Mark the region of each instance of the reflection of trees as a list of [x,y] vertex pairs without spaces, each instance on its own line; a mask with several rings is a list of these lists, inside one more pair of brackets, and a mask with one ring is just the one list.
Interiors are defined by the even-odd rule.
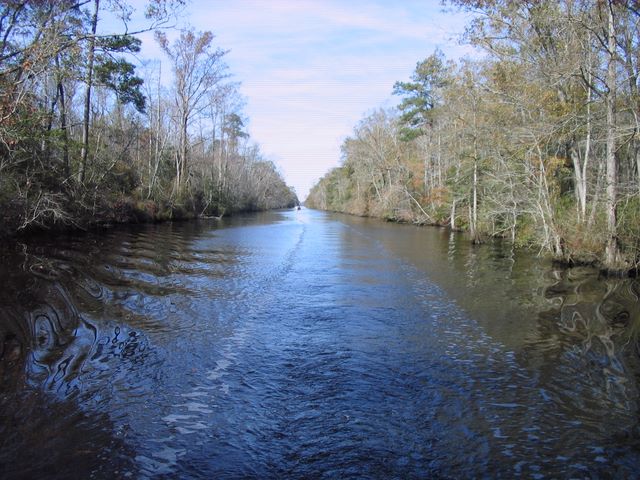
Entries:
[[133,365],[143,363],[151,353],[147,337],[142,333],[158,329],[168,330],[172,328],[168,316],[173,296],[189,297],[208,284],[193,281],[199,277],[212,278],[222,275],[229,264],[237,262],[235,252],[213,249],[208,243],[198,247],[198,240],[209,238],[211,229],[195,223],[184,223],[122,228],[102,234],[90,234],[51,239],[39,238],[37,245],[25,244],[14,250],[0,252],[3,259],[1,271],[4,285],[0,292],[0,386],[4,391],[22,388],[25,384],[67,396],[90,387],[80,382],[110,381],[107,375],[132,374]]
[[0,408],[3,420],[0,424],[0,462],[4,479],[19,478],[122,478],[123,472],[136,472],[137,467],[131,460],[136,456],[125,440],[126,431],[117,432],[107,413],[93,412],[88,414],[79,409],[75,401],[60,399],[53,404],[44,392],[32,391],[20,393],[4,391],[0,398]]
[[[149,402],[156,402],[158,387],[167,377],[163,342],[188,342],[187,336],[199,334],[191,326],[202,313],[193,307],[203,305],[213,311],[219,290],[229,285],[220,279],[236,273],[241,253],[226,236],[218,242],[209,222],[191,222],[114,229],[102,233],[43,238],[12,251],[0,250],[0,276],[4,285],[0,289],[0,464],[0,470],[15,457],[15,477],[40,476],[46,467],[55,467],[66,458],[78,462],[78,474],[67,474],[67,464],[60,467],[61,477],[87,477],[97,467],[110,468],[119,461],[105,458],[119,450],[131,460],[140,452],[130,453],[119,446],[120,437],[141,435],[140,422],[146,430],[158,426],[147,418],[157,413],[149,407]],[[260,215],[260,224],[271,224],[282,219],[281,212]],[[245,220],[233,218],[213,224],[242,225]],[[35,449],[43,454],[30,468],[28,459]],[[97,478],[122,478],[122,469],[119,475],[108,471]],[[171,381],[181,382],[180,374],[171,376]],[[203,296],[212,301],[199,302],[194,299]]]
[[[111,377],[123,370],[133,369],[135,364],[143,363],[148,354],[148,341],[140,333],[126,326],[115,325],[99,327],[84,319],[79,313],[66,288],[59,282],[38,281],[36,287],[29,290],[33,301],[29,304],[10,304],[3,298],[1,311],[5,320],[1,325],[3,342],[0,366],[2,373],[3,389],[20,389],[23,381],[37,389],[41,388],[65,397],[72,396],[91,388],[91,385],[81,385],[85,381],[95,382],[102,372]],[[103,378],[102,381],[110,382],[111,378]]]
[[[3,385],[18,388],[22,379],[32,386],[68,395],[81,388],[79,383],[90,369],[88,365],[105,360],[96,357],[104,348],[105,343],[121,345],[120,349],[131,349],[130,345],[137,332],[130,330],[132,337],[123,340],[118,323],[135,315],[127,315],[125,302],[109,306],[122,293],[122,289],[136,289],[144,295],[166,295],[175,290],[151,281],[164,273],[158,262],[139,262],[138,269],[145,278],[127,278],[127,258],[121,258],[123,265],[108,261],[109,256],[123,252],[123,245],[134,238],[123,234],[118,241],[108,236],[101,241],[88,234],[80,245],[77,238],[60,245],[22,246],[22,252],[7,255],[2,274],[7,278],[7,287],[0,292],[0,311],[4,320],[0,324],[2,339],[0,368],[3,374]],[[106,321],[104,325],[96,325],[87,319],[107,310],[112,319],[106,319],[104,315],[97,315]],[[159,242],[160,249],[166,242]]]
[[[539,384],[571,417],[578,415],[593,419],[605,415],[614,426],[614,417],[625,419],[617,424],[632,424],[639,390],[637,375],[640,371],[640,279],[600,278],[595,270],[589,268],[549,269],[549,265],[534,258],[529,253],[511,252],[498,242],[474,247],[457,235],[442,244],[442,255],[456,274],[453,281],[445,277],[436,278],[440,283],[448,282],[461,305],[470,311],[486,333],[506,346],[515,350],[519,361],[535,374]],[[430,269],[430,275],[434,276],[435,269]]]
[[556,272],[557,280],[545,289],[545,297],[553,303],[554,307],[544,313],[545,323],[555,319],[556,333],[563,342],[572,346],[580,346],[584,352],[596,350],[617,363],[625,356],[633,352],[636,348],[628,348],[637,342],[637,332],[640,327],[640,308],[638,279],[623,280],[599,278],[589,269],[571,269]]
[[[122,438],[118,436],[107,412],[93,408],[90,415],[85,412],[87,407],[96,406],[95,395],[98,385],[81,385],[92,381],[98,365],[115,364],[108,355],[124,357],[131,354],[133,342],[129,339],[122,341],[115,335],[100,334],[97,327],[84,320],[74,305],[68,290],[60,280],[65,276],[49,269],[54,263],[47,263],[44,256],[24,255],[5,255],[2,274],[6,282],[0,292],[0,408],[3,416],[0,425],[0,461],[4,478],[36,478],[51,475],[54,470],[57,478],[89,478],[90,474],[113,477],[118,469],[136,471],[126,458],[133,458]],[[76,399],[81,392],[83,403],[80,409]],[[109,351],[100,351],[105,343],[109,344]]]
[[602,418],[602,429],[627,424],[631,429],[637,422],[636,413],[639,388],[636,375],[640,370],[640,363],[637,350],[640,330],[640,285],[638,280],[602,279],[592,269],[583,268],[555,270],[544,294],[551,307],[539,313],[537,333],[531,338],[524,354],[527,364],[535,367],[540,376],[539,381],[562,408],[587,419]]

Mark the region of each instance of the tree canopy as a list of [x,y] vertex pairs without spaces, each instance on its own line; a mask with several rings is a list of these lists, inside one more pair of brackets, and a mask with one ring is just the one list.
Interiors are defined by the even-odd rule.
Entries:
[[[418,63],[409,80],[396,82],[392,92],[402,97],[395,111],[366,117],[343,144],[343,166],[328,173],[312,190],[306,203],[316,207],[419,223],[448,224],[453,228],[468,230],[476,243],[492,236],[507,237],[516,244],[535,247],[565,261],[595,263],[610,271],[623,272],[640,266],[640,119],[639,75],[640,13],[634,1],[514,1],[506,0],[476,1],[459,0],[451,3],[474,13],[464,38],[486,53],[480,61],[463,60],[454,65],[438,50]],[[384,131],[384,136],[371,134]]]
[[[0,231],[3,236],[35,228],[84,227],[91,224],[204,215],[218,215],[235,211],[292,206],[298,202],[294,192],[286,185],[274,165],[264,161],[259,150],[246,133],[237,86],[227,81],[227,68],[223,60],[226,51],[215,45],[213,33],[183,29],[172,43],[163,29],[155,34],[166,58],[141,65],[133,54],[140,51],[141,41],[135,34],[162,26],[185,3],[181,0],[149,0],[143,7],[147,24],[136,32],[128,29],[133,7],[126,2],[109,0],[46,0],[35,2],[11,0],[0,3],[0,208]],[[105,33],[100,19],[107,9],[121,21],[121,30]],[[160,71],[172,72],[171,86],[161,86]]]

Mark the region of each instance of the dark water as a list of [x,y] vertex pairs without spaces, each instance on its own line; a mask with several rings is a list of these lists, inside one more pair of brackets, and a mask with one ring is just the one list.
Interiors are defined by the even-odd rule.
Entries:
[[463,238],[438,229],[410,227],[304,210],[241,217],[221,222],[148,226],[35,241],[3,250],[0,271],[0,477],[5,478],[558,478],[635,478],[640,471],[639,385],[640,283],[636,280],[602,280],[591,269],[557,269],[529,254],[515,253],[497,243],[474,248]]

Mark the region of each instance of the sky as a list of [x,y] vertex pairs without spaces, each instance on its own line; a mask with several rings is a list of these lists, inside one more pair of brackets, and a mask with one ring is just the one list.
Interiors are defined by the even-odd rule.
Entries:
[[[312,185],[330,169],[340,164],[340,146],[363,117],[377,108],[391,108],[399,103],[399,98],[390,95],[395,81],[408,80],[417,63],[439,48],[451,59],[473,54],[471,47],[460,44],[459,38],[469,17],[454,11],[444,12],[440,0],[191,0],[180,15],[178,26],[191,26],[199,31],[211,30],[216,37],[213,43],[230,52],[224,57],[234,81],[241,82],[240,91],[245,100],[244,114],[248,117],[248,132],[266,157],[278,166],[288,184],[294,187],[300,199],[304,199]],[[149,32],[143,35],[142,58],[164,58]],[[169,38],[177,36],[178,32],[166,31]]]

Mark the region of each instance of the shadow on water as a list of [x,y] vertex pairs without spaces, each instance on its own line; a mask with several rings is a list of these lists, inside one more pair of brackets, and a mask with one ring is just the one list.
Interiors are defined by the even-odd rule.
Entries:
[[[85,410],[79,406],[91,394],[83,385],[92,364],[114,364],[108,355],[134,355],[137,348],[131,338],[123,343],[118,341],[117,335],[105,336],[96,326],[82,318],[60,279],[61,274],[45,267],[40,256],[35,259],[25,252],[20,255],[9,255],[3,254],[3,287],[0,291],[0,377],[0,409],[2,416],[0,427],[0,471],[3,478],[65,478],[123,476],[134,471],[131,452],[124,439],[125,432],[117,430],[108,414],[92,408]],[[109,344],[111,352],[107,353],[102,347]]]
[[[64,478],[121,476],[132,471],[131,453],[122,436],[125,432],[117,432],[108,414],[79,408],[79,404],[87,394],[81,385],[91,362],[109,362],[100,349],[97,328],[81,318],[64,289],[58,282],[42,279],[38,276],[30,276],[27,281],[15,273],[3,277],[8,280],[0,292],[0,337],[3,341],[0,347],[0,407],[2,418],[0,425],[0,471],[3,478]],[[24,265],[12,265],[3,261],[4,266],[19,268]]]
[[164,357],[163,340],[190,327],[189,322],[180,321],[178,300],[187,295],[197,295],[199,276],[215,277],[218,273],[210,264],[227,265],[237,261],[227,252],[190,247],[203,235],[203,227],[193,224],[169,225],[118,229],[101,234],[95,233],[57,237],[53,240],[38,238],[37,243],[6,246],[0,252],[0,393],[0,473],[3,478],[105,478],[138,477],[140,465],[130,445],[130,417],[160,383]]

